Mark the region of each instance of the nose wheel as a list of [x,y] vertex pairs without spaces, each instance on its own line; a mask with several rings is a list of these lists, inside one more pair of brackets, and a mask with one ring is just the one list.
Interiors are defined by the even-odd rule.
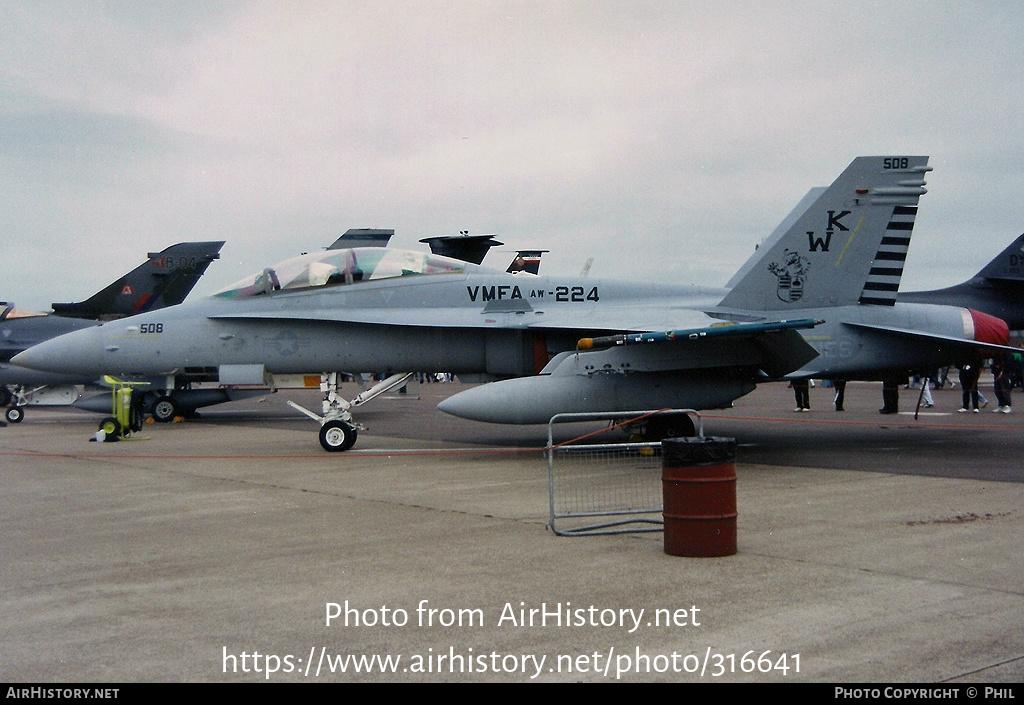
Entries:
[[320,445],[328,452],[340,452],[348,450],[355,444],[357,437],[357,429],[345,421],[337,420],[332,420],[324,423],[321,427],[319,434]]
[[290,400],[286,402],[292,407],[322,424],[319,435],[320,445],[328,452],[340,452],[348,450],[355,444],[358,429],[363,428],[352,419],[351,408],[361,405],[382,394],[404,384],[412,377],[412,373],[399,373],[391,376],[348,402],[339,395],[340,373],[322,373],[321,378],[321,391],[323,395],[323,414],[319,415]]

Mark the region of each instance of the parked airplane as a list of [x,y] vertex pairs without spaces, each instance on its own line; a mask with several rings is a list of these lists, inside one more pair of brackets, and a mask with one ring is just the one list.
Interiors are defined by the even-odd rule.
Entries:
[[183,301],[212,262],[218,258],[223,241],[211,242],[187,242],[173,245],[157,253],[150,253],[145,262],[82,302],[52,304],[52,312],[45,313],[22,310],[6,304],[0,310],[0,407],[15,402],[6,412],[7,420],[14,422],[22,421],[24,414],[23,406],[30,403],[72,403],[78,396],[76,386],[90,384],[99,377],[45,373],[9,364],[13,356],[34,345],[66,333],[94,326],[101,320],[110,320],[179,304]]
[[[144,397],[144,404],[156,421],[169,422],[180,415],[192,415],[200,408],[267,393],[272,389],[265,384],[248,384],[246,379],[235,385],[229,376],[220,377],[215,370],[204,373],[194,370],[188,375],[174,375],[154,379],[152,387],[147,391],[138,390]],[[421,240],[430,245],[432,251],[465,261],[478,263],[492,247],[502,245],[490,235],[473,236],[464,231],[460,236],[443,236]],[[368,228],[354,228],[348,230],[325,249],[334,250],[361,247],[386,247],[395,233],[393,229]],[[519,252],[507,271],[522,271],[538,273],[541,251]],[[77,408],[109,414],[110,402],[106,394],[76,400],[74,404]],[[194,382],[221,382],[219,387],[197,387]],[[307,375],[297,376],[305,383]],[[349,373],[354,375],[359,381],[359,373]],[[361,373],[368,378],[368,373]]]
[[955,286],[935,290],[898,293],[897,301],[904,302],[942,304],[973,308],[1003,319],[1012,331],[1024,329],[1024,233],[1018,237],[972,278]]
[[[876,379],[893,370],[946,364],[977,349],[1002,350],[1006,342],[1005,322],[959,307],[896,303],[896,294],[927,170],[927,157],[859,157],[771,244],[761,248],[760,262],[730,289],[556,277],[520,277],[441,256],[393,249],[357,248],[311,253],[263,270],[203,300],[73,333],[22,352],[15,361],[37,369],[127,377],[214,369],[221,379],[262,383],[270,375],[322,370],[323,414],[305,411],[321,423],[320,444],[331,452],[352,447],[358,431],[350,409],[403,382],[404,371],[447,370],[465,379],[504,379],[470,389],[441,402],[441,410],[468,418],[505,423],[544,423],[557,412],[608,411],[670,407],[719,408],[752,391],[758,382],[789,376]],[[335,370],[374,369],[397,373],[351,402],[340,397]]]

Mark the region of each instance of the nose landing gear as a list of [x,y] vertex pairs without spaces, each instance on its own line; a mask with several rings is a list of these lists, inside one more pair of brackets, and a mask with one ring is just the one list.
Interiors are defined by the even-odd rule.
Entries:
[[380,395],[404,385],[414,373],[396,373],[348,401],[340,396],[339,388],[341,373],[322,373],[320,387],[323,394],[323,414],[319,415],[290,400],[288,404],[321,424],[319,435],[320,444],[327,452],[340,452],[348,450],[355,444],[359,430],[366,430],[354,421],[351,408],[365,403]]

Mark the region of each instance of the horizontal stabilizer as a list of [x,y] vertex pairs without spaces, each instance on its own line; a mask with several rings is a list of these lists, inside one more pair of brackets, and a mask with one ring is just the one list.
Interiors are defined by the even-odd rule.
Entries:
[[911,329],[873,324],[847,322],[846,325],[856,328],[884,333],[887,337],[901,337],[909,341],[926,341],[959,354],[964,354],[966,360],[972,358],[979,352],[986,357],[999,356],[1006,352],[1019,353],[1020,349],[1002,343],[990,342],[984,339],[971,339],[930,333]]

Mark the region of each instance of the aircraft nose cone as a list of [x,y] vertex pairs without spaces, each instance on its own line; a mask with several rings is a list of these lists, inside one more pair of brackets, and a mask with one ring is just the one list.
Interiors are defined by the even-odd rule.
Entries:
[[81,373],[94,373],[96,368],[97,346],[99,342],[91,329],[67,334],[38,344],[14,356],[10,361],[14,364],[31,369],[50,372]]
[[42,348],[47,344],[43,343],[27,349],[15,355],[11,359],[11,363],[23,367],[31,369],[48,371],[50,368],[51,356],[48,352],[38,350],[38,348]]

